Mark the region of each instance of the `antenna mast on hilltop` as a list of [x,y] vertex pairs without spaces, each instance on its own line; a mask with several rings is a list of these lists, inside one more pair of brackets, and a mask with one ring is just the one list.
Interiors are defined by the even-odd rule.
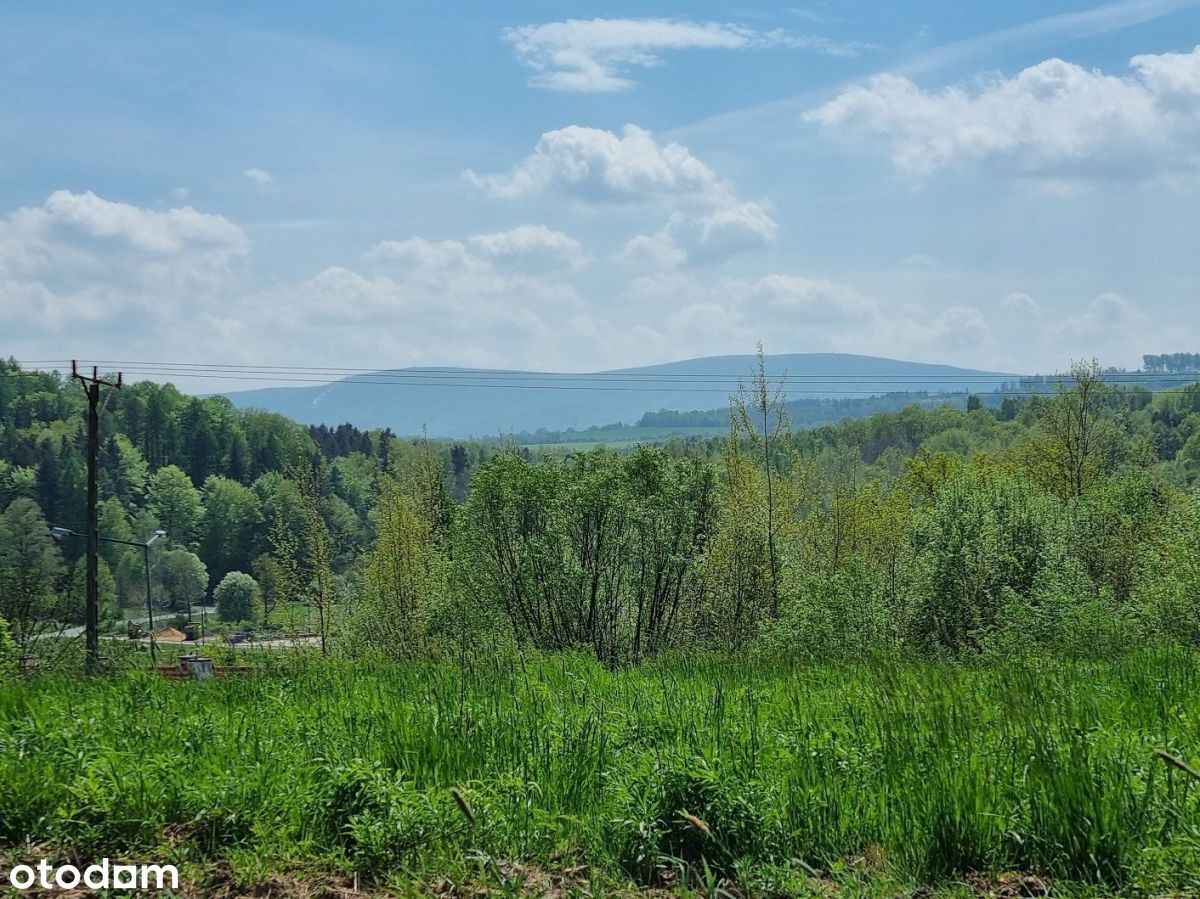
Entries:
[[72,359],[72,378],[80,380],[88,400],[87,428],[88,440],[87,454],[86,573],[86,601],[85,622],[86,644],[86,666],[88,673],[96,673],[99,669],[99,610],[98,565],[99,538],[98,529],[98,495],[97,476],[99,449],[99,403],[101,386],[119,389],[122,385],[122,374],[118,372],[116,382],[99,379],[97,367],[93,367],[91,377],[80,374],[76,361]]

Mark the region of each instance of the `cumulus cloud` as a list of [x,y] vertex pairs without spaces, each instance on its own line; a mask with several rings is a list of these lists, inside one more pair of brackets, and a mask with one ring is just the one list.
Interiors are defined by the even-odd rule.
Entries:
[[499,264],[542,270],[555,269],[579,269],[589,262],[589,255],[578,240],[565,234],[542,225],[527,224],[505,231],[476,235],[468,239],[471,245],[479,253]]
[[742,50],[769,47],[807,49],[830,56],[853,57],[866,47],[862,44],[840,44],[824,38],[794,35],[778,30],[762,31],[735,24],[708,22],[702,23],[666,18],[621,19],[596,18],[589,20],[576,19],[504,29],[502,37],[512,45],[519,61],[534,72],[529,84],[550,90],[581,92],[610,92],[630,89],[635,83],[626,73],[630,68],[645,68],[663,65],[663,52],[696,49]]
[[557,334],[585,307],[571,276],[589,260],[581,244],[570,236],[539,225],[524,225],[510,230],[437,241],[419,237],[382,241],[365,254],[362,272],[333,266],[291,288],[274,290],[254,307],[262,310],[264,328],[273,311],[285,303],[293,315],[270,326],[274,340],[299,344],[311,340],[314,327],[337,346],[355,348],[362,358],[431,361],[430,354],[443,354],[443,362],[509,367],[518,359],[547,366],[564,365],[571,353]]
[[1082,336],[1080,318],[1090,325],[1121,305],[1104,300],[1086,305],[1056,327],[1047,323],[1031,332],[1028,319],[1012,314],[1018,308],[1028,310],[1034,301],[1025,294],[1011,294],[995,311],[963,303],[903,302],[893,293],[874,295],[849,282],[791,272],[778,272],[755,277],[719,277],[708,281],[693,272],[657,272],[631,280],[625,301],[640,309],[654,310],[640,341],[660,354],[681,357],[736,352],[762,338],[773,352],[843,352],[940,362],[1005,371],[1033,370],[1041,363],[1092,353],[1114,361],[1127,357],[1131,343],[1148,339],[1142,321],[1119,340]]
[[531,154],[507,173],[479,175],[468,169],[467,178],[492,197],[512,200],[551,191],[586,201],[640,202],[663,199],[711,200],[728,194],[730,188],[704,163],[691,154],[687,148],[675,142],[660,145],[649,131],[628,123],[620,135],[606,130],[574,125],[544,133]]
[[463,240],[430,241],[421,237],[414,237],[401,241],[382,241],[366,255],[373,261],[397,261],[420,271],[455,269],[472,272],[500,269],[532,271],[575,270],[587,264],[590,258],[579,241],[561,232],[539,225],[525,224],[510,230],[473,235]]
[[402,240],[382,241],[365,254],[366,274],[335,268],[324,271],[305,285],[315,289],[331,283],[349,297],[360,297],[359,311],[423,311],[459,319],[455,327],[482,328],[487,321],[528,315],[534,307],[577,308],[581,302],[570,275],[589,261],[581,244],[567,235],[539,225],[524,225],[510,230],[474,235],[461,240],[433,241],[417,236]]
[[[71,316],[93,321],[126,308],[140,308],[153,314],[165,314],[174,297],[187,293],[197,305],[209,301],[232,276],[249,251],[249,240],[240,228],[220,215],[201,213],[189,206],[160,212],[102,199],[93,193],[54,192],[42,206],[19,209],[0,223],[0,312],[54,329]],[[41,302],[30,302],[32,296],[41,297]]]
[[1100,295],[1090,302],[1084,311],[1076,316],[1068,317],[1063,323],[1061,330],[1069,336],[1091,340],[1101,339],[1119,335],[1132,324],[1138,321],[1140,317],[1131,304],[1117,292],[1109,292]]
[[903,323],[910,331],[909,340],[911,346],[919,347],[935,354],[950,355],[959,358],[988,346],[992,338],[992,330],[982,311],[974,307],[952,306],[941,311],[928,320],[910,319]]
[[618,260],[627,264],[655,269],[674,269],[688,262],[688,254],[671,232],[671,222],[657,233],[637,235],[627,241],[618,256]]
[[628,123],[620,135],[601,129],[572,126],[543,134],[533,152],[507,173],[484,175],[468,172],[466,177],[492,197],[514,199],[550,192],[582,202],[668,205],[676,210],[659,233],[632,238],[621,255],[625,261],[658,261],[662,264],[679,265],[691,257],[702,259],[720,258],[741,250],[773,242],[778,226],[760,203],[739,198],[734,187],[678,142],[660,144],[650,132]]
[[847,285],[827,280],[811,278],[793,274],[772,274],[763,277],[745,287],[741,295],[749,308],[765,312],[777,312],[789,315],[803,316],[806,323],[851,322],[871,321],[879,316],[878,306]]
[[766,336],[779,352],[832,351],[859,351],[885,329],[886,315],[879,305],[847,284],[790,273],[776,273],[758,277],[721,277],[710,282],[689,274],[661,273],[635,278],[628,287],[631,301],[657,310],[650,343],[675,356],[721,353],[752,346]]
[[654,234],[638,235],[627,241],[618,258],[629,264],[662,268],[675,268],[690,262],[712,262],[724,259],[738,252],[773,243],[778,226],[756,202],[730,202],[704,214],[688,215],[679,212],[673,213],[664,227]]
[[1026,318],[1039,315],[1041,311],[1041,307],[1034,298],[1023,292],[1012,292],[1002,297],[1001,304],[1003,311],[1009,314]]
[[[510,366],[516,361],[562,367],[579,351],[557,335],[581,314],[582,302],[572,278],[589,258],[579,241],[538,224],[437,242],[421,238],[381,242],[356,266],[330,266],[307,278],[261,289],[245,270],[251,244],[242,230],[227,219],[186,207],[159,212],[84,194],[58,192],[40,206],[18,210],[0,222],[0,317],[11,352],[21,356],[120,354],[118,358],[248,361],[280,360],[305,352],[337,364],[432,362],[437,358],[461,364]],[[188,386],[220,389],[228,384],[216,382]]]
[[[1075,308],[1049,297],[1043,314],[1030,296],[1013,292],[985,310],[954,300],[926,300],[920,291],[892,282],[867,292],[861,278],[839,279],[786,271],[735,276],[682,265],[687,253],[700,253],[705,231],[697,222],[713,209],[674,214],[667,230],[631,240],[625,251],[650,260],[620,289],[621,271],[595,278],[586,273],[590,254],[576,238],[536,223],[438,241],[420,236],[380,242],[351,264],[314,269],[315,275],[263,288],[246,275],[250,243],[239,227],[221,216],[191,209],[151,210],[83,194],[60,193],[0,220],[0,312],[11,353],[37,356],[117,354],[124,358],[273,362],[305,354],[334,365],[456,364],[557,369],[601,368],[687,356],[741,352],[765,338],[772,350],[854,352],[1019,370],[1011,361],[1095,356],[1117,361],[1195,330],[1157,324],[1124,297],[1109,292]],[[193,389],[225,388],[226,382],[199,383]]]
[[881,140],[898,172],[919,177],[953,165],[974,165],[1032,178],[1152,180],[1200,170],[1200,45],[1193,52],[1135,56],[1131,62],[1132,75],[1110,75],[1054,58],[1030,67],[1010,78],[998,77],[973,87],[952,86],[938,91],[924,90],[907,78],[891,74],[878,75],[805,114],[807,120],[836,135]]

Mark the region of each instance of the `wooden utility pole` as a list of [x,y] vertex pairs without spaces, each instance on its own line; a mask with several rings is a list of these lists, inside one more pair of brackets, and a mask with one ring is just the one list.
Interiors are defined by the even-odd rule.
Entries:
[[98,528],[98,494],[99,416],[100,389],[102,385],[117,389],[122,386],[122,376],[119,372],[115,383],[99,379],[97,367],[93,367],[91,377],[79,373],[76,360],[72,360],[72,378],[77,379],[81,382],[88,400],[87,427],[88,445],[87,454],[86,567],[86,599],[85,622],[86,646],[86,666],[88,673],[96,673],[99,669],[99,612],[98,567],[99,537]]

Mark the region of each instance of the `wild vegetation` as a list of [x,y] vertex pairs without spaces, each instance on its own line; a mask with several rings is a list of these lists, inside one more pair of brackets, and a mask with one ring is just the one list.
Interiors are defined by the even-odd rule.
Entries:
[[139,672],[81,684],[61,675],[0,687],[0,843],[62,844],[85,857],[148,856],[198,872],[222,859],[252,875],[279,863],[316,865],[360,882],[502,881],[507,860],[582,874],[581,893],[590,884],[684,885],[711,896],[720,881],[759,895],[815,895],[836,883],[845,894],[893,895],[921,884],[946,885],[1010,871],[1033,872],[1062,896],[1099,884],[1099,894],[1200,890],[1200,793],[1189,775],[1153,753],[1185,754],[1197,745],[1199,673],[1192,655],[1179,651],[1137,651],[1114,661],[1009,661],[1002,666],[891,659],[812,664],[794,658],[762,660],[692,653],[614,670],[583,654],[501,656],[480,647],[450,661],[417,664],[284,658],[251,679],[203,684],[171,683]]
[[[318,430],[148,384],[117,392],[106,415],[101,532],[142,540],[161,527],[170,535],[156,557],[152,601],[161,608],[211,595],[230,621],[267,630],[283,605],[305,602],[316,645],[310,652],[265,659],[255,678],[191,686],[154,679],[136,654],[111,649],[117,673],[79,685],[56,633],[80,620],[79,545],[52,541],[46,521],[78,527],[78,401],[61,379],[7,365],[0,380],[0,620],[0,677],[0,843],[43,842],[90,854],[164,845],[190,863],[308,862],[369,879],[502,876],[506,859],[589,871],[608,882],[781,893],[830,888],[865,892],[982,882],[1015,870],[1056,882],[1056,891],[1196,891],[1200,841],[1195,775],[1200,715],[1200,384],[1154,392],[1108,384],[1095,365],[1079,365],[1051,392],[958,408],[911,408],[806,431],[792,429],[785,399],[761,376],[734,400],[724,437],[540,458],[511,446],[443,445],[346,428]],[[109,608],[140,603],[140,550],[105,547]],[[17,659],[42,657],[36,676],[17,677]]]

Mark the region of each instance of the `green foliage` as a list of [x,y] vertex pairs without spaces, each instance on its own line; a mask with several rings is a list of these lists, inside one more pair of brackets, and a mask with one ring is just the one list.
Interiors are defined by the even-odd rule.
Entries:
[[259,586],[250,575],[240,572],[230,572],[223,578],[214,591],[214,599],[219,617],[227,622],[244,622],[262,619],[262,601]]
[[0,517],[0,616],[8,620],[18,643],[23,646],[43,631],[52,628],[69,606],[55,590],[62,565],[61,555],[38,504],[25,496],[12,501]]
[[997,624],[1007,603],[1014,597],[1031,597],[1060,555],[1056,545],[1062,542],[1054,501],[1026,484],[1003,477],[979,476],[964,472],[942,487],[932,504],[919,512],[913,532],[914,569],[918,587],[906,621],[910,639],[917,643],[954,650],[978,647],[980,636]]
[[172,540],[181,545],[186,545],[194,539],[203,514],[200,492],[195,488],[187,474],[176,466],[170,465],[159,469],[149,480],[148,495],[148,506]]
[[[119,619],[121,610],[118,595],[116,580],[104,557],[97,560],[97,577],[100,620],[111,624]],[[71,568],[69,583],[67,587],[69,605],[70,609],[83,609],[86,604],[86,559],[80,557]]]
[[158,572],[158,579],[162,589],[163,599],[169,608],[186,612],[189,605],[204,601],[208,589],[209,577],[207,568],[198,556],[182,548],[177,547],[160,553],[156,565]]
[[15,674],[19,658],[19,649],[12,637],[10,628],[6,620],[0,615],[0,679],[11,676]]
[[[356,871],[366,881],[427,879],[439,873],[467,871],[480,858],[513,859],[554,871],[576,857],[601,877],[655,884],[746,878],[768,866],[825,872],[821,887],[859,896],[865,874],[846,860],[867,858],[881,896],[953,889],[954,883],[1009,871],[1038,872],[1059,895],[1195,895],[1199,793],[1186,774],[1155,757],[1155,748],[1193,764],[1200,739],[1200,666],[1193,651],[1141,651],[1095,662],[1010,655],[999,662],[962,666],[898,659],[818,664],[689,653],[612,671],[582,654],[497,658],[485,647],[443,662],[319,660],[273,663],[249,679],[176,684],[139,673],[87,680],[53,675],[29,681],[0,681],[0,842],[50,844],[91,856],[172,852],[184,860]],[[455,802],[456,788],[472,817]]]
[[200,525],[200,552],[214,581],[218,581],[244,560],[248,563],[254,556],[253,548],[261,544],[261,506],[253,490],[228,478],[212,475],[203,484],[203,515]]
[[676,643],[681,625],[695,616],[700,562],[711,523],[713,482],[709,468],[689,461],[672,459],[659,449],[643,448],[625,458],[601,449],[562,462],[548,459],[536,465],[510,453],[497,456],[479,469],[463,513],[458,556],[463,560],[470,589],[478,596],[484,609],[505,615],[518,638],[540,648],[557,649],[585,646],[609,663],[638,658]]
[[1200,493],[1176,498],[1163,517],[1161,539],[1145,550],[1138,562],[1134,602],[1137,617],[1149,632],[1161,640],[1177,641],[1192,647],[1200,646]]
[[769,804],[761,782],[748,782],[701,755],[681,753],[655,762],[644,775],[636,774],[632,786],[633,808],[615,824],[613,838],[625,841],[618,851],[622,868],[641,883],[653,883],[674,866],[686,873],[706,866],[721,878],[734,875],[736,863],[770,858],[778,848],[779,838],[762,818],[763,809]]
[[786,599],[780,617],[766,622],[755,648],[761,653],[785,656],[792,655],[820,658],[842,658],[863,654],[883,653],[895,649],[901,637],[896,607],[890,601],[883,573],[854,558],[838,571],[807,574]]
[[410,657],[419,653],[425,645],[431,617],[448,598],[447,562],[437,543],[435,523],[428,518],[412,491],[396,479],[388,477],[381,482],[375,519],[376,541],[366,560],[362,593],[346,626],[346,640],[351,651],[369,649],[396,657]]

